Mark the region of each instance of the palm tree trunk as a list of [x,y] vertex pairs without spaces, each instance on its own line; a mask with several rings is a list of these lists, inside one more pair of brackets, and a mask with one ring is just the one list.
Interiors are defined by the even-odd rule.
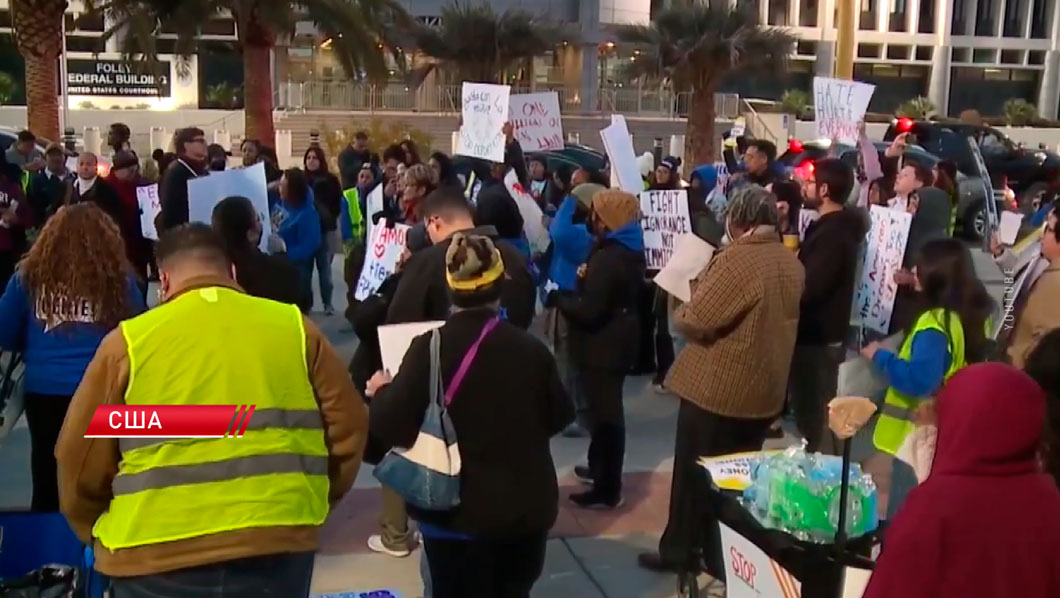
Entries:
[[39,56],[28,54],[25,58],[25,69],[27,112],[27,121],[28,129],[43,138],[56,142],[60,141],[59,110],[59,103],[57,87],[58,73],[58,62],[56,56]]
[[693,88],[686,130],[685,157],[684,163],[689,171],[695,167],[700,165],[713,163],[715,158],[715,122],[716,116],[714,98],[716,85],[709,83]]
[[275,147],[275,132],[273,120],[273,95],[270,57],[272,45],[243,41],[245,133],[246,138],[259,140],[266,146]]

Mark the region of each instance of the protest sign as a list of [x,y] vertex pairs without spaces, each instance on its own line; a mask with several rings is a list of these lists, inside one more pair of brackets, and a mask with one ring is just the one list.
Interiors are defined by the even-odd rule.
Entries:
[[801,594],[801,583],[789,572],[753,543],[725,524],[719,522],[719,527],[725,570],[725,589],[727,598],[799,598]]
[[1004,245],[1014,245],[1018,237],[1018,234],[1024,218],[1024,214],[1012,212],[1006,210],[1000,214],[1000,223],[998,231],[999,242]]
[[698,276],[708,265],[716,249],[705,241],[692,234],[686,234],[679,237],[673,254],[654,279],[655,284],[681,301],[686,302],[691,301],[691,293],[690,282]]
[[366,199],[366,213],[364,216],[366,223],[366,239],[369,240],[373,239],[375,225],[372,216],[384,210],[383,184],[381,181],[368,195]]
[[912,216],[906,212],[875,205],[870,210],[871,226],[866,238],[866,248],[861,266],[861,273],[855,288],[855,318],[859,318],[862,326],[884,334],[888,334],[897,288],[893,274],[902,267]]
[[623,115],[612,115],[612,124],[601,131],[601,138],[609,159],[613,188],[616,181],[618,187],[627,192],[637,194],[644,190],[644,185],[639,169],[627,125]]
[[798,228],[798,234],[800,242],[804,241],[807,230],[820,216],[819,212],[815,210],[805,208],[801,208],[799,213]]
[[509,122],[513,125],[515,137],[524,151],[539,151],[563,149],[564,143],[558,95],[555,91],[535,93],[510,95],[509,104]]
[[504,123],[508,120],[510,87],[505,85],[498,85],[464,82],[462,88],[462,122],[456,154],[479,158],[495,162],[504,162],[505,136],[502,130]]
[[841,598],[862,598],[867,588],[873,570],[851,567],[845,567]]
[[674,252],[676,239],[681,235],[692,233],[691,228],[686,189],[678,190],[663,190],[645,191],[640,193],[641,223],[644,232],[645,256],[648,271],[662,269],[671,258]]
[[849,145],[856,145],[859,135],[860,123],[863,119],[875,89],[874,85],[851,81],[822,77],[814,77],[814,105],[817,136],[822,139],[834,140]]
[[206,176],[190,179],[187,184],[188,191],[189,221],[211,224],[213,208],[222,200],[231,196],[242,196],[250,200],[261,219],[263,228],[260,246],[262,251],[266,251],[268,239],[272,231],[264,164],[260,162],[252,166],[245,168],[215,172]]
[[377,329],[382,363],[385,372],[392,376],[396,376],[405,355],[413,340],[419,336],[443,325],[445,321],[425,321],[379,326]]
[[531,252],[535,254],[544,253],[552,241],[548,230],[544,225],[544,215],[539,205],[520,184],[515,169],[510,169],[505,177],[504,182],[507,189],[517,206],[524,223],[523,229],[531,248]]
[[136,191],[139,208],[142,232],[142,237],[152,240],[158,241],[158,235],[155,224],[156,219],[161,210],[160,201],[157,184],[137,187]]
[[366,259],[358,280],[355,295],[355,300],[362,301],[377,290],[382,282],[396,271],[399,260],[406,246],[406,234],[410,227],[403,224],[394,224],[389,227],[387,219],[380,219],[373,231],[373,236],[368,245]]

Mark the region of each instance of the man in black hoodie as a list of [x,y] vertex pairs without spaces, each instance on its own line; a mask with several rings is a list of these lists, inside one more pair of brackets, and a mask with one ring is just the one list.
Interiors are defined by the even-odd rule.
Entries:
[[805,269],[805,285],[800,304],[800,319],[790,375],[790,387],[799,432],[808,442],[807,450],[838,454],[838,444],[827,427],[827,402],[835,396],[839,366],[845,358],[844,343],[848,332],[859,250],[866,232],[865,218],[856,208],[845,209],[845,201],[853,186],[853,174],[850,168],[836,158],[818,161],[812,175],[805,181],[803,191],[804,205],[819,212],[820,218],[808,228],[798,256]]

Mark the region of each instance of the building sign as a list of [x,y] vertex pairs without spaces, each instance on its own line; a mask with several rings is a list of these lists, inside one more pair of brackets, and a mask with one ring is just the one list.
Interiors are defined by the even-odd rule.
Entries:
[[153,69],[145,64],[134,65],[118,60],[88,59],[69,58],[67,62],[68,68],[68,94],[73,95],[129,97],[167,97],[171,95],[171,70],[169,61],[160,61]]

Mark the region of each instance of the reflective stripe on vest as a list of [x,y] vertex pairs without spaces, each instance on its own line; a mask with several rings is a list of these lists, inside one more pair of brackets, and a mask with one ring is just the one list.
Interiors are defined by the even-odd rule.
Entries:
[[328,514],[328,455],[321,416],[308,375],[306,360],[306,338],[301,314],[296,307],[249,296],[221,286],[190,290],[169,302],[121,325],[131,367],[124,402],[129,405],[184,404],[255,404],[255,409],[242,438],[160,439],[124,439],[119,445],[121,457],[109,509],[97,520],[92,533],[109,551],[258,527],[320,526]]
[[359,191],[355,186],[342,192],[347,205],[352,234],[354,240],[362,240],[365,234],[365,218],[361,211],[359,203]]
[[[876,448],[895,456],[907,437],[914,429],[914,411],[921,401],[929,397],[918,398],[911,397],[900,392],[893,387],[889,387],[876,426],[873,438]],[[947,336],[950,352],[950,364],[944,376],[944,382],[966,365],[965,356],[965,341],[962,324],[958,315],[940,308],[926,312],[920,316],[910,333],[903,342],[898,355],[900,359],[907,361],[911,359],[913,339],[919,333],[926,330],[937,330]]]

